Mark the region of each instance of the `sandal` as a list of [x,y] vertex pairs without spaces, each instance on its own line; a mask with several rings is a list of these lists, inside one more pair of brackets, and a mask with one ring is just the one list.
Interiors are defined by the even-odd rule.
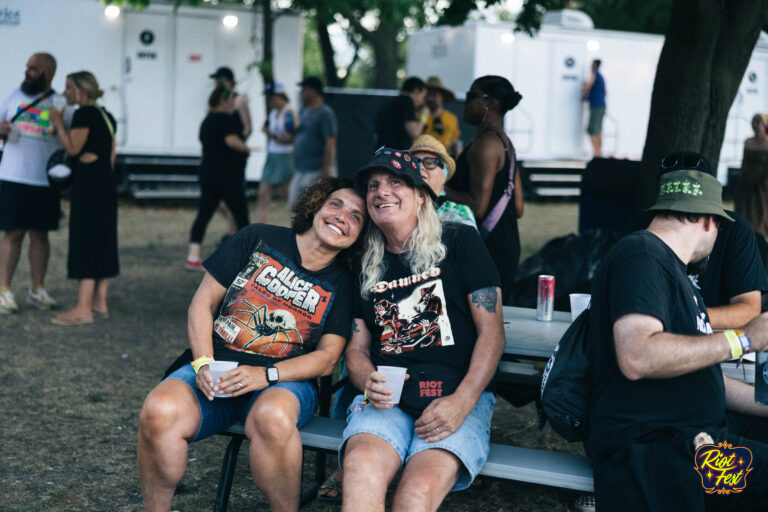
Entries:
[[342,481],[338,480],[332,476],[325,480],[318,490],[316,496],[319,501],[338,503],[341,503],[342,499]]

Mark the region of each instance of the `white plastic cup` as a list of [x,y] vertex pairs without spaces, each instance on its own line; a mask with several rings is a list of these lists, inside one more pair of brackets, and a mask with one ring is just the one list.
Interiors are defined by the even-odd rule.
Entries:
[[55,109],[60,110],[67,106],[67,99],[62,96],[58,95],[54,95],[52,98],[52,105]]
[[575,293],[569,295],[570,301],[572,321],[575,321],[578,316],[588,307],[591,299],[591,294]]
[[392,390],[392,400],[384,403],[399,404],[406,373],[406,368],[389,366],[377,366],[377,372],[384,376],[386,380],[385,384]]
[[[234,368],[238,366],[238,363],[233,361],[214,361],[209,364],[210,371],[214,382],[214,385],[216,385],[221,375]],[[217,391],[215,397],[228,397],[231,395],[223,394]]]

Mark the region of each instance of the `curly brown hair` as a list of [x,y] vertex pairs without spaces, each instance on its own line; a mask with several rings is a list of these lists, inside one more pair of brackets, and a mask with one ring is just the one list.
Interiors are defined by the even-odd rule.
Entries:
[[[314,217],[334,191],[349,188],[356,192],[352,180],[347,178],[328,177],[319,179],[317,183],[306,188],[298,197],[291,211],[292,217],[291,227],[294,232],[301,234],[312,228]],[[354,256],[360,252],[360,243],[368,223],[367,217],[361,227],[360,235],[352,246],[342,251],[340,255],[347,264],[351,265]]]

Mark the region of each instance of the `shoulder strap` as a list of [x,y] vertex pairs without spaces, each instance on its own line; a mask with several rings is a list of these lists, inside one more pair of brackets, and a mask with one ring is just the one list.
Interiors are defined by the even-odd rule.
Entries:
[[50,90],[42,95],[19,111],[11,118],[10,123],[15,122],[21,114],[28,110],[32,108],[40,102],[54,94],[55,92],[54,90]]
[[514,148],[510,143],[509,151],[510,153],[509,157],[510,161],[509,170],[509,181],[505,190],[497,202],[486,216],[482,224],[480,232],[485,236],[493,230],[507,207],[508,203],[512,200],[514,188],[514,182],[516,163],[516,154]]
[[104,107],[97,106],[96,107],[102,115],[108,128],[110,132],[111,137],[114,139],[115,135],[115,131],[113,126],[105,112],[103,108]]

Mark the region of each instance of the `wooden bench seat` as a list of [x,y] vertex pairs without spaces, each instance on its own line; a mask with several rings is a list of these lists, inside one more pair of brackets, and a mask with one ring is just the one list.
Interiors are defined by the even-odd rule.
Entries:
[[[488,459],[481,471],[480,475],[520,482],[594,493],[593,475],[592,470],[586,457],[582,456],[492,443]],[[315,416],[300,431],[304,448],[318,451],[335,453],[341,441],[345,424],[344,420],[337,420]],[[245,438],[242,424],[235,424],[222,434],[232,437],[226,452],[216,499],[215,512],[225,512],[230,492],[239,446]],[[319,482],[324,477],[324,467],[316,469]]]

